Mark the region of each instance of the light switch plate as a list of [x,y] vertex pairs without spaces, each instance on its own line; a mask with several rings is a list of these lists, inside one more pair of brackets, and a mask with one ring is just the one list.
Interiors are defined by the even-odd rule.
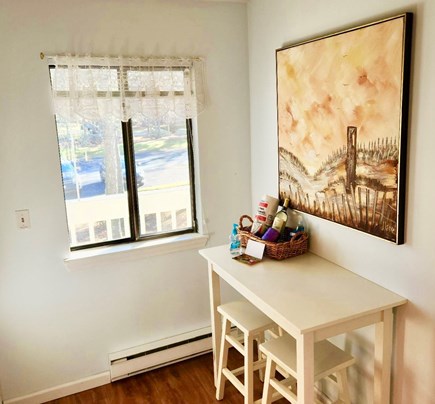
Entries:
[[23,210],[17,210],[15,211],[16,215],[17,227],[21,229],[26,229],[30,228],[30,216],[29,211],[30,210],[27,209]]

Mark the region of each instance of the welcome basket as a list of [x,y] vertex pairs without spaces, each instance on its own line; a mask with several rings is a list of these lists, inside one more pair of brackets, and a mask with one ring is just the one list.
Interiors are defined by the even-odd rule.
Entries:
[[[263,240],[250,232],[253,222],[252,218],[247,215],[240,216],[239,224],[239,228],[238,232],[240,237],[241,246],[246,247],[248,240],[251,239],[260,243],[265,244],[265,255],[277,260],[281,260],[301,255],[308,251],[308,234],[305,232],[297,232],[289,241],[279,242],[272,242]],[[251,223],[247,226],[243,226],[243,220],[246,219]]]

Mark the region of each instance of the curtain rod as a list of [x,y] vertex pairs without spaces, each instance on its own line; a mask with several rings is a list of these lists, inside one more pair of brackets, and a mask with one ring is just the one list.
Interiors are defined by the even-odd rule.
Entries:
[[[137,59],[144,61],[159,59],[171,59],[175,60],[180,59],[188,59],[192,61],[203,61],[204,59],[203,57],[193,56],[195,57],[183,56],[145,56],[147,57],[141,56],[105,56],[83,55],[70,55],[79,58],[83,58],[106,59],[106,58],[113,59],[119,59],[120,57],[124,58]],[[40,52],[40,59],[42,60],[46,59],[49,60],[53,59],[57,57],[65,57],[69,56],[65,54],[59,55],[47,55],[43,52]]]

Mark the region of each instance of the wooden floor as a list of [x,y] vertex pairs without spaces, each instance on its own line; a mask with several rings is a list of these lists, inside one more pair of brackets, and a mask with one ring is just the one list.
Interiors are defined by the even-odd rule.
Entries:
[[[213,376],[212,354],[207,354],[195,358],[111,383],[97,388],[48,402],[52,404],[173,404],[206,404],[210,403],[235,404],[243,404],[243,397],[231,383],[226,382],[224,399],[220,401],[215,400],[215,391]],[[242,365],[242,357],[232,348],[229,357],[229,368],[235,368]],[[258,371],[255,375],[255,386],[254,399],[261,398],[262,384],[258,378]],[[275,404],[288,404],[287,400],[281,399]]]

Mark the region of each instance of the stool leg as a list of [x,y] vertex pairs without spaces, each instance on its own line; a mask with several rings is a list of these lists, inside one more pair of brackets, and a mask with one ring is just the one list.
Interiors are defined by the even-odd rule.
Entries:
[[270,379],[274,377],[275,375],[276,365],[269,356],[268,358],[267,356],[264,382],[263,393],[261,404],[269,404],[273,401],[271,401],[272,397],[272,390],[270,384]]
[[343,402],[345,404],[351,404],[350,399],[349,387],[347,377],[347,370],[346,368],[337,372],[337,380],[339,392],[339,397]]
[[246,334],[245,333],[244,340],[244,389],[245,392],[244,397],[245,397],[244,402],[245,404],[249,404],[253,403],[253,344],[254,340],[252,335]]
[[[260,344],[261,344],[265,341],[264,332],[262,334],[258,336],[256,340],[257,344],[258,361],[259,360],[261,360],[263,356],[262,352],[260,350]],[[260,381],[264,382],[264,370],[265,369],[261,368],[259,370],[259,377]]]
[[231,324],[225,316],[223,319],[223,323],[221,339],[221,344],[220,355],[219,359],[217,380],[216,389],[216,400],[222,400],[224,395],[225,380],[225,376],[223,374],[222,370],[227,367],[228,353],[229,347],[230,345],[226,339],[226,335],[230,333],[231,328]]

